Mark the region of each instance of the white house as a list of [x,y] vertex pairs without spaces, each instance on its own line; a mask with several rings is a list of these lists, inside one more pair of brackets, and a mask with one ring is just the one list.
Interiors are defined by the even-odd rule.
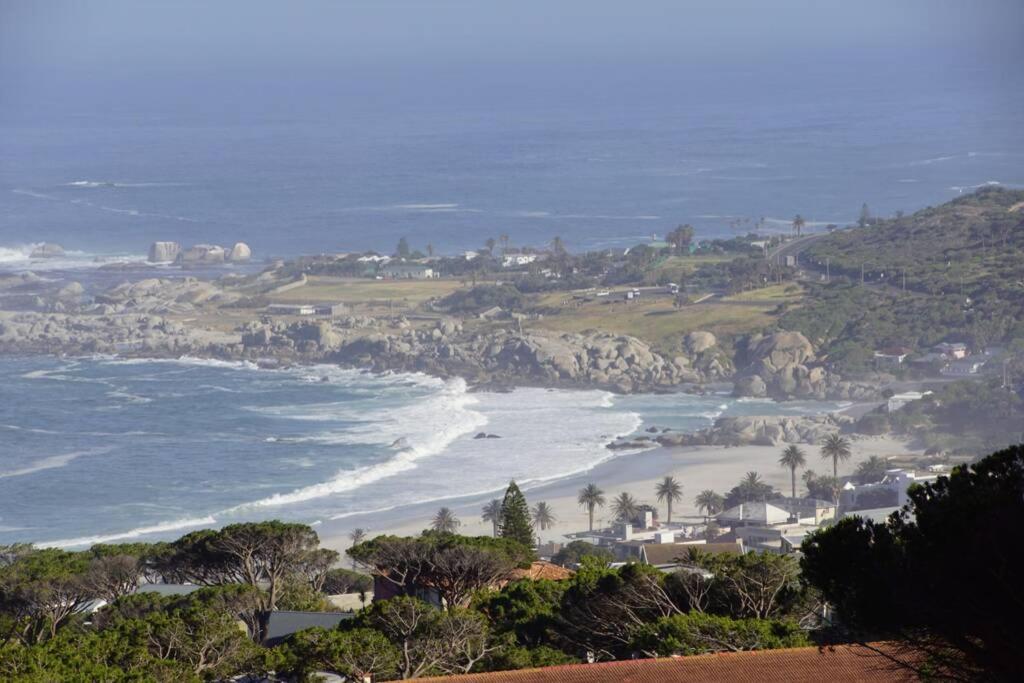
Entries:
[[919,400],[925,396],[931,394],[931,391],[921,392],[909,391],[895,394],[887,400],[887,412],[892,413],[897,411],[912,401]]
[[934,347],[934,351],[952,359],[963,359],[968,355],[966,345],[962,343],[948,343],[944,342],[939,344]]
[[744,524],[755,525],[766,525],[787,523],[792,515],[788,510],[766,502],[746,502],[726,510],[716,515],[716,520],[721,524],[736,526]]
[[941,374],[947,376],[967,376],[977,374],[985,364],[985,360],[976,360],[969,357],[964,359],[956,360],[951,362],[940,371]]
[[503,256],[502,262],[502,266],[506,268],[517,266],[527,265],[537,260],[538,255],[534,254],[507,254]]
[[920,475],[900,469],[889,469],[880,482],[860,485],[848,482],[842,487],[840,494],[841,508],[853,508],[857,506],[858,499],[868,494],[883,493],[889,492],[894,496],[896,507],[901,507],[909,503],[908,489],[914,484],[935,482],[939,475],[935,474]]
[[414,263],[389,263],[381,269],[381,275],[386,279],[433,279],[439,276],[432,267],[424,264]]

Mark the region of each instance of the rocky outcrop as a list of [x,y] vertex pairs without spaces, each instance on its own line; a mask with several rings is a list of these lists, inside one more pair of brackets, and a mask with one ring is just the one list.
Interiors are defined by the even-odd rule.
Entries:
[[148,261],[155,263],[170,263],[177,260],[181,251],[181,247],[179,243],[171,241],[158,241],[151,244],[148,254]]
[[866,400],[876,397],[877,389],[871,384],[845,381],[836,374],[828,371],[816,356],[813,345],[801,333],[783,331],[762,335],[754,335],[743,340],[738,349],[737,358],[742,367],[734,379],[734,394],[738,396],[769,397],[781,400],[794,398],[821,399],[843,399]]
[[204,244],[199,244],[193,246],[179,254],[177,261],[184,266],[211,265],[224,264],[226,256],[224,248],[218,245]]
[[848,428],[855,423],[853,418],[843,415],[830,414],[811,416],[764,416],[722,417],[717,419],[712,427],[692,433],[670,432],[661,434],[653,440],[664,446],[714,445],[753,445],[776,446],[783,444],[818,444],[827,436]]
[[30,253],[30,258],[53,258],[62,257],[65,255],[65,251],[61,245],[53,243],[43,243],[36,246]]
[[252,253],[250,248],[245,242],[237,242],[232,247],[230,251],[227,255],[227,260],[234,263],[240,263],[247,262],[251,259]]
[[241,298],[239,294],[225,290],[212,282],[187,277],[180,279],[170,279],[152,278],[120,284],[96,296],[94,306],[83,312],[104,314],[134,312],[165,315],[170,314],[191,314],[204,305],[223,305],[232,303]]

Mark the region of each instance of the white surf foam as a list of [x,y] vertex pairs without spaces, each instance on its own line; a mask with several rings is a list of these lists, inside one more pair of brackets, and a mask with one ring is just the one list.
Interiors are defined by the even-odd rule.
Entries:
[[216,524],[217,520],[211,516],[187,518],[140,527],[123,532],[66,539],[61,539],[36,543],[38,547],[62,548],[89,547],[93,545],[140,538],[149,535],[209,527]]
[[108,451],[110,449],[94,449],[90,450],[78,451],[41,458],[23,467],[16,469],[4,471],[0,471],[0,479],[23,476],[46,470],[61,468],[66,466],[75,460],[83,456],[93,455]]

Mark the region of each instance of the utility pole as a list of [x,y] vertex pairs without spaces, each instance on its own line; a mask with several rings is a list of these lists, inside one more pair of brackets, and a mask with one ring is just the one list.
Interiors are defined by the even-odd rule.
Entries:
[[830,257],[826,257],[826,283],[830,282]]
[[905,266],[902,270],[902,288],[905,293],[906,291],[906,270]]
[[863,285],[865,282],[865,265],[866,264],[862,263],[861,268],[861,284]]

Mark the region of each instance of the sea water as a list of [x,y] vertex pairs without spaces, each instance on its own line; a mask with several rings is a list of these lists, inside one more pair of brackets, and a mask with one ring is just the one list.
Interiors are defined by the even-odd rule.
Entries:
[[377,375],[323,365],[281,370],[260,369],[251,364],[189,359],[161,361],[96,358],[67,359],[26,357],[0,359],[0,544],[23,540],[69,548],[114,541],[172,539],[192,529],[274,517],[311,523],[461,496],[497,493],[513,478],[526,488],[583,472],[608,459],[628,455],[604,447],[616,437],[643,433],[648,426],[690,431],[710,425],[717,416],[787,412],[803,414],[837,409],[838,404],[801,402],[773,405],[716,394],[695,397],[687,394],[618,396],[605,392],[523,388],[510,393],[469,392],[463,380],[444,380],[417,374]]

